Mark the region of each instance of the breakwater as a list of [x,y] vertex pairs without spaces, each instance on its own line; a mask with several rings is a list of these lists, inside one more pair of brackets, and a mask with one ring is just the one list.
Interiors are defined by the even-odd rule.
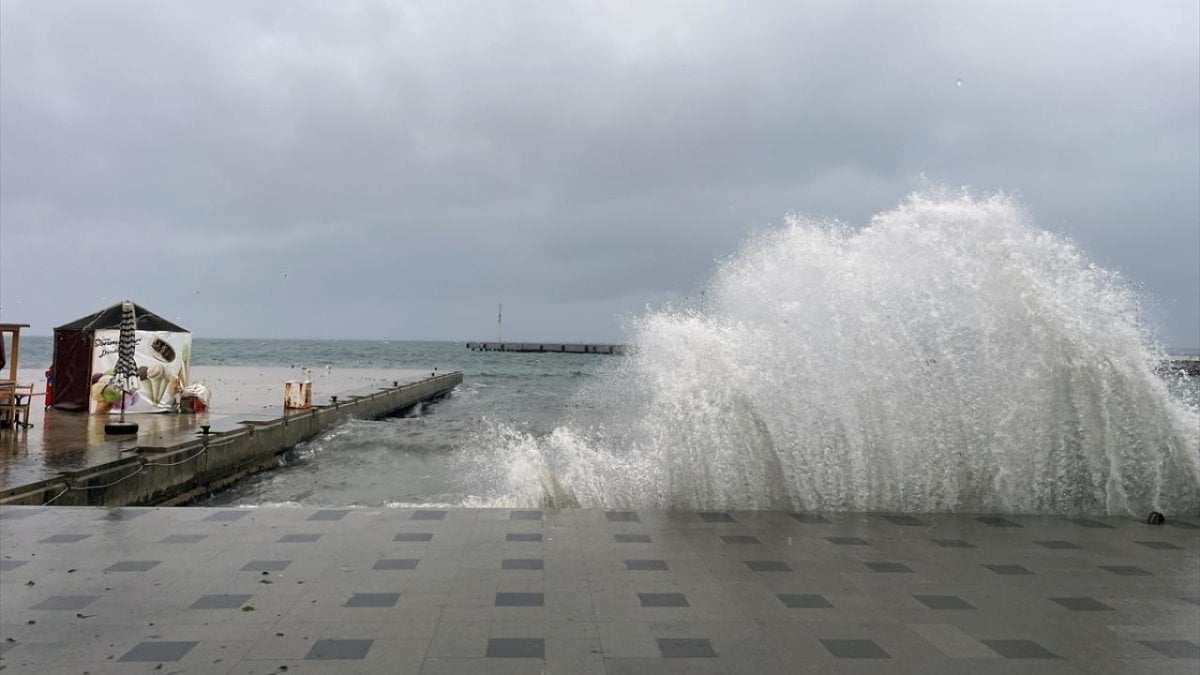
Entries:
[[627,353],[629,349],[627,345],[619,344],[567,343],[517,342],[468,342],[465,347],[473,351],[556,353],[593,354],[623,355]]
[[344,394],[310,410],[288,411],[274,418],[216,420],[200,429],[140,438],[127,456],[38,481],[9,487],[0,492],[0,504],[9,505],[122,506],[178,504],[227,485],[247,475],[278,465],[277,455],[350,418],[373,419],[402,412],[420,404],[443,397],[462,382],[462,372],[453,372],[368,391]]

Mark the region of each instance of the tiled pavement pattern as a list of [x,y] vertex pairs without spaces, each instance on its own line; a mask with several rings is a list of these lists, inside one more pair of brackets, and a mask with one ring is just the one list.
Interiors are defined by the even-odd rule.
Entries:
[[740,512],[331,509],[105,509],[0,507],[0,663],[4,673],[432,673],[763,673],[888,672],[911,673],[1200,673],[1200,534],[1196,518],[1173,519],[1165,526],[1148,526],[1131,518]]

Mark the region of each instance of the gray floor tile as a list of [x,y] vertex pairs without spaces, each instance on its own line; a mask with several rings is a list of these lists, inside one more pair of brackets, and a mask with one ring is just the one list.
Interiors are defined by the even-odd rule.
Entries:
[[825,597],[819,594],[778,594],[776,596],[785,607],[793,609],[819,609],[832,608],[833,606]]
[[539,542],[543,541],[543,535],[540,533],[506,533],[506,542]]
[[993,527],[1008,528],[1018,528],[1022,527],[1020,524],[1002,517],[994,516],[983,516],[975,518],[977,521]]
[[668,569],[666,561],[657,559],[626,559],[624,562],[627,570],[634,571],[660,571]]
[[8,651],[16,647],[21,643],[13,639],[7,639],[0,643],[0,655],[2,655]]
[[486,657],[503,658],[545,658],[545,641],[541,638],[493,638],[488,640],[486,652]]
[[214,512],[202,520],[213,522],[234,522],[250,514],[250,509],[240,509],[238,510],[226,510]]
[[543,518],[543,512],[539,510],[515,510],[510,512],[510,520],[517,521],[541,521]]
[[1200,529],[1200,525],[1186,521],[1175,519],[1173,519],[1166,522],[1168,526],[1180,529]]
[[419,559],[380,559],[375,562],[372,570],[409,570],[416,569],[419,563]]
[[104,509],[100,520],[111,521],[126,521],[135,519],[150,512],[150,509],[126,508],[114,508],[112,509]]
[[649,535],[643,534],[613,534],[615,544],[616,543],[652,543],[652,539]]
[[31,561],[26,560],[22,560],[0,559],[0,571],[9,571],[14,570]]
[[251,594],[212,594],[205,595],[196,600],[190,607],[192,609],[233,609],[241,607],[253,597]]
[[287,534],[278,539],[276,543],[310,543],[318,541],[322,534],[310,533],[297,533],[295,534]]
[[48,509],[40,508],[19,508],[5,507],[0,509],[0,520],[23,520],[37,515],[46,511]]
[[291,564],[291,560],[254,560],[247,563],[241,567],[241,571],[281,571],[285,569]]
[[544,570],[544,560],[540,558],[508,558],[503,560],[501,569],[506,570]]
[[1159,541],[1137,541],[1136,543],[1147,548],[1158,550],[1183,550],[1183,548],[1169,542]]
[[721,536],[722,541],[727,544],[761,544],[761,541],[757,537],[748,535],[730,535],[726,536]]
[[633,511],[610,511],[605,513],[606,519],[610,522],[640,522],[640,519],[637,513]]
[[74,543],[82,541],[90,537],[92,535],[84,534],[72,534],[65,533],[61,534],[55,534],[40,540],[40,543]]
[[755,560],[753,561],[745,561],[745,565],[751,570],[757,572],[790,572],[794,570],[785,562],[777,560]]
[[360,660],[364,659],[375,641],[371,639],[322,639],[316,641],[305,656],[304,660]]
[[909,515],[898,514],[896,515],[886,515],[880,516],[883,518],[894,524],[901,526],[908,526],[912,527],[919,526],[930,526],[929,522],[917,518]]
[[930,609],[939,610],[960,610],[975,609],[975,607],[958,596],[950,595],[913,595],[912,597],[923,604]]
[[711,658],[717,656],[710,640],[702,638],[659,638],[657,642],[662,658]]
[[860,537],[839,536],[834,537],[826,537],[826,540],[836,545],[866,546],[870,543]]
[[193,641],[145,641],[140,643],[120,657],[117,661],[124,662],[174,662],[178,661],[195,647],[198,643]]
[[105,572],[142,572],[147,571],[161,564],[161,561],[146,560],[144,561],[121,561],[108,567],[103,570]]
[[1120,565],[1116,566],[1100,566],[1100,568],[1118,576],[1153,576],[1150,572],[1135,566],[1127,566]]
[[1071,542],[1062,540],[1046,540],[1044,541],[1036,541],[1035,543],[1047,549],[1060,550],[1081,550],[1082,547]]
[[891,656],[872,640],[866,639],[821,639],[820,641],[830,654],[838,658],[872,658],[887,659]]
[[1094,529],[1116,529],[1111,525],[1099,521],[1083,518],[1066,518],[1067,521],[1085,528]]
[[443,510],[429,510],[422,509],[414,511],[411,517],[411,520],[442,520],[446,517],[447,511]]
[[791,513],[791,517],[798,522],[806,524],[829,524],[832,522],[818,514],[802,513]]
[[198,543],[204,540],[208,536],[201,534],[172,534],[159,540],[159,543],[172,544],[185,544]]
[[1200,659],[1200,645],[1194,642],[1186,640],[1141,640],[1140,643],[1167,657],[1175,659]]
[[1012,639],[985,639],[980,641],[1001,656],[1008,659],[1045,658],[1058,659],[1059,657],[1032,640]]
[[931,539],[930,541],[943,548],[976,548],[975,545],[966,540],[956,539]]
[[696,514],[702,521],[710,523],[733,522],[737,522],[729,512],[697,512]]
[[544,606],[544,594],[531,592],[501,592],[495,594],[495,606],[500,607],[539,607]]
[[915,571],[903,563],[895,562],[865,562],[864,564],[870,569],[877,573],[912,573]]
[[341,509],[324,509],[316,511],[306,520],[313,521],[341,521],[349,512],[349,510]]
[[31,607],[31,609],[40,610],[77,610],[85,608],[100,597],[95,595],[55,595],[47,598],[41,602]]
[[637,593],[641,607],[690,607],[685,594],[679,593]]
[[433,540],[433,533],[417,532],[402,532],[395,535],[392,541],[399,542],[428,542]]
[[1013,564],[982,564],[981,566],[999,575],[1033,575],[1032,571],[1022,566]]
[[1114,611],[1112,607],[1107,606],[1091,597],[1051,597],[1051,601],[1058,604],[1071,611]]
[[365,593],[353,593],[342,606],[351,608],[380,607],[394,607],[398,601],[401,595],[400,593],[386,593],[369,592]]

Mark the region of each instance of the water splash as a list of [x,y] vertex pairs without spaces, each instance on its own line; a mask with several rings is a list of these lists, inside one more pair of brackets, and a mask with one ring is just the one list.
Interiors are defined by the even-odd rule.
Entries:
[[585,506],[633,507],[1143,514],[1153,508],[1171,513],[1200,511],[1200,416],[1195,408],[1173,398],[1154,368],[1164,356],[1138,321],[1138,298],[1118,275],[1095,266],[1063,238],[1033,228],[1023,210],[1007,196],[916,194],[861,229],[791,217],[780,230],[758,237],[720,267],[708,291],[707,312],[659,310],[640,319],[636,332],[637,351],[586,386],[580,395],[615,413],[610,420],[573,420],[540,438],[495,424],[473,450],[476,471],[493,489],[473,502],[531,506],[567,495]]

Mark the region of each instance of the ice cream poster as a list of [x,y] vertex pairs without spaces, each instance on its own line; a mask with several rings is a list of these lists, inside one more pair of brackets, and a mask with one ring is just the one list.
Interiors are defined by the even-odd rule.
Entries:
[[[125,412],[156,412],[174,408],[180,392],[188,383],[191,340],[190,332],[135,331],[135,357],[140,383],[139,390],[125,394]],[[118,412],[121,408],[121,392],[112,388],[109,383],[118,360],[119,330],[95,330],[93,341],[91,387],[89,395],[89,412],[96,413]]]

